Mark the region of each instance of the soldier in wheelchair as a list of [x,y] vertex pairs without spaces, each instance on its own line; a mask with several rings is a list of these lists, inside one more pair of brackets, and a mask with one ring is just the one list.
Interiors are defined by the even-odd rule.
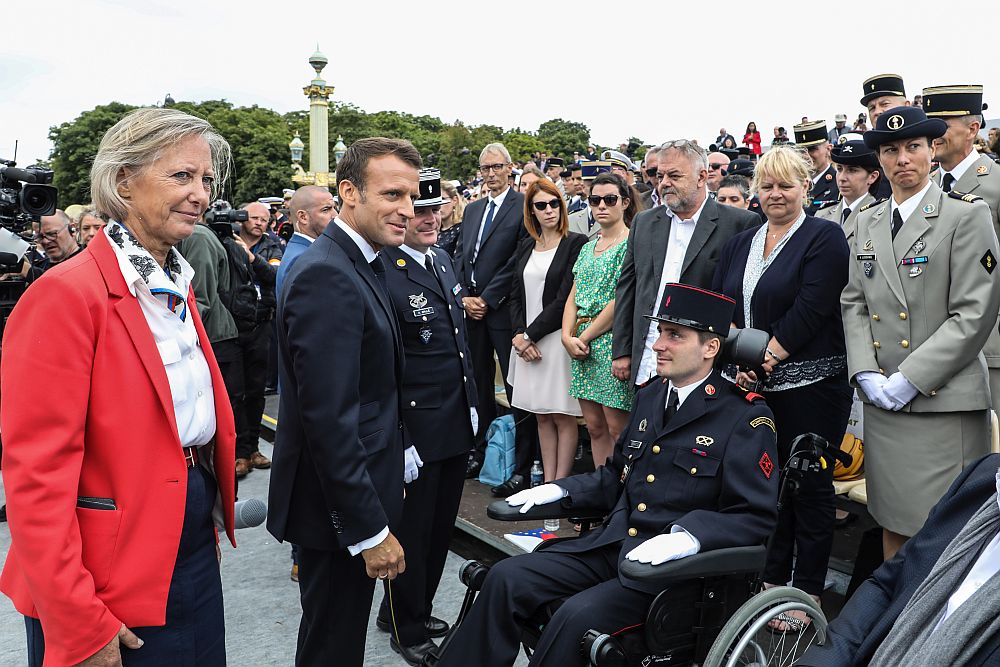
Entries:
[[[764,558],[761,546],[775,527],[778,497],[775,425],[762,397],[739,390],[713,369],[732,320],[734,302],[722,295],[682,284],[668,284],[654,320],[658,320],[659,337],[655,345],[658,377],[638,392],[629,424],[607,464],[592,473],[570,477],[514,494],[506,502],[526,513],[534,506],[559,502],[564,509],[586,508],[608,517],[603,524],[578,538],[547,543],[544,549],[501,561],[489,571],[477,600],[445,648],[440,666],[509,666],[515,662],[525,627],[554,608],[539,635],[530,665],[582,665],[581,638],[590,630],[609,634],[648,622],[647,613],[656,598],[662,615],[670,616],[676,608],[690,617],[705,600],[662,599],[664,582],[629,578],[623,572],[735,546],[757,548],[745,572],[759,569]],[[741,593],[719,589],[719,596],[731,595],[737,605],[752,592],[746,585]],[[708,646],[699,646],[692,653],[703,658]],[[725,618],[715,618],[716,632]],[[731,561],[725,569],[739,570]]]

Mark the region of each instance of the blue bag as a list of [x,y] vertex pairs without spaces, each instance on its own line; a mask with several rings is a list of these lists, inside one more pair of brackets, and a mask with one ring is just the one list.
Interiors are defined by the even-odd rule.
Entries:
[[515,466],[515,423],[512,415],[508,414],[497,418],[490,424],[486,435],[487,443],[484,461],[480,471],[479,481],[490,486],[497,486],[504,483],[512,476]]

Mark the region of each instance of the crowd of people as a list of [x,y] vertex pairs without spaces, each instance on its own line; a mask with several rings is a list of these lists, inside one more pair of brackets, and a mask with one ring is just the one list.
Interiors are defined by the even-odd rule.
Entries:
[[[1000,653],[994,619],[973,603],[996,590],[999,509],[981,475],[962,471],[990,452],[990,412],[1000,389],[1000,286],[994,273],[1000,253],[1000,170],[994,129],[984,142],[981,86],[932,86],[911,103],[900,76],[886,74],[863,82],[862,113],[849,129],[847,114],[776,128],[769,147],[752,121],[739,141],[722,127],[707,151],[689,138],[646,147],[594,148],[516,163],[503,143],[485,145],[472,182],[448,181],[405,140],[372,138],[355,141],[338,165],[336,192],[310,185],[233,208],[214,200],[229,165],[229,145],[208,123],[172,109],[138,109],[108,131],[93,162],[92,203],[43,217],[20,275],[31,284],[7,324],[1,372],[4,476],[13,544],[0,585],[26,619],[30,664],[147,664],[144,656],[185,655],[195,664],[225,664],[217,535],[232,535],[239,478],[270,467],[268,531],[292,546],[302,610],[296,664],[361,664],[374,586],[387,587],[376,623],[408,664],[420,665],[450,628],[431,609],[466,479],[479,476],[502,390],[516,422],[515,468],[491,493],[522,509],[550,503],[605,507],[605,524],[583,537],[499,564],[440,664],[512,665],[518,652],[519,622],[556,599],[567,598],[543,633],[531,664],[579,664],[579,636],[590,627],[609,633],[636,624],[655,592],[618,578],[621,561],[659,563],[727,546],[770,543],[763,587],[792,585],[821,602],[836,522],[832,464],[807,477],[777,512],[778,478],[796,436],[811,432],[838,444],[858,403],[863,413],[868,509],[882,529],[884,566],[860,588],[803,665],[870,664],[985,664]],[[763,330],[769,342],[755,370],[728,365],[720,355],[731,328]],[[267,392],[278,392],[280,405],[273,462],[257,449]],[[774,633],[800,632],[808,617],[792,611],[768,624]],[[578,424],[585,425],[594,472],[572,475],[582,452]],[[44,399],[54,391],[67,406],[54,419]],[[943,564],[927,554],[953,553],[960,539],[962,557]],[[542,485],[529,485],[534,460],[543,464]],[[194,642],[183,630],[192,623],[205,629]],[[926,639],[946,629],[948,642]]]

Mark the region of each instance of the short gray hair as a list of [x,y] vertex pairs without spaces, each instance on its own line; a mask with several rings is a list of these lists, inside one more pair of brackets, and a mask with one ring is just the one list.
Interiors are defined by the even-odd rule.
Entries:
[[492,153],[499,153],[503,155],[506,163],[510,163],[512,160],[508,150],[502,143],[496,142],[485,145],[479,156],[480,164],[487,154]]
[[659,154],[662,150],[661,146],[651,146],[646,152],[643,159],[644,163],[650,158],[655,156]]
[[686,139],[681,139],[667,141],[660,145],[658,149],[661,153],[671,149],[679,152],[689,159],[694,167],[699,170],[708,170],[708,159],[706,151],[694,142]]
[[231,152],[229,144],[207,121],[176,109],[151,107],[137,109],[129,113],[105,133],[101,141],[91,169],[91,195],[97,212],[120,222],[128,217],[129,204],[122,198],[118,190],[125,168],[141,173],[160,157],[167,148],[190,136],[200,136],[208,142],[215,178],[212,186],[211,199],[215,199],[228,176],[231,163]]

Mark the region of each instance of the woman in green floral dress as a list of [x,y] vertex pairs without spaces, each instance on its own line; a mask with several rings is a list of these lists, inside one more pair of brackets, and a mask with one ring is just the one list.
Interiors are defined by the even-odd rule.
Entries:
[[603,465],[613,452],[614,443],[627,424],[634,394],[630,385],[615,378],[611,371],[611,355],[615,292],[627,245],[628,226],[637,209],[637,204],[624,180],[616,174],[602,172],[593,182],[589,203],[595,219],[601,227],[601,234],[582,248],[573,269],[575,281],[564,311],[561,340],[571,358],[571,374],[570,394],[579,399],[582,413],[590,435],[595,466]]

